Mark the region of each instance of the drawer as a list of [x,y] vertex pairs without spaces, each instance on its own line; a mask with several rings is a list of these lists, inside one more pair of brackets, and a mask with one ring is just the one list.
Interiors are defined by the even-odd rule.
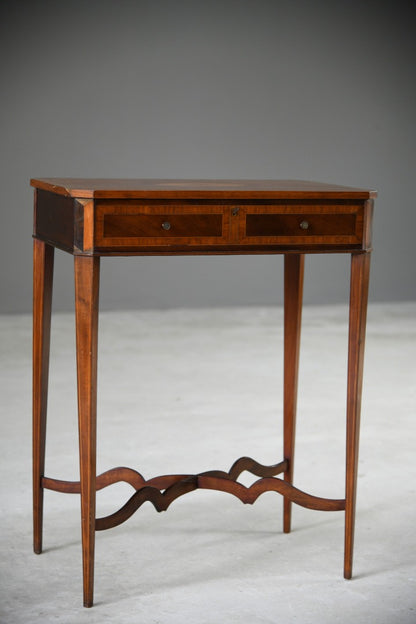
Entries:
[[335,205],[311,206],[304,205],[276,206],[249,206],[244,209],[240,233],[242,242],[246,244],[281,245],[317,245],[330,246],[357,245],[361,244],[363,236],[363,205]]
[[223,206],[185,204],[181,205],[168,203],[164,204],[141,204],[126,201],[121,205],[97,201],[95,223],[95,246],[99,248],[122,248],[159,246],[190,246],[220,244],[228,241],[228,214],[224,214]]

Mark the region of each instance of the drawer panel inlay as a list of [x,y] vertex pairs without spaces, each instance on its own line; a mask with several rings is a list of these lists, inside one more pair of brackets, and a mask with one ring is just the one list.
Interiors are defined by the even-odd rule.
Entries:
[[161,246],[173,246],[177,247],[192,245],[198,246],[207,245],[225,244],[229,242],[229,211],[224,211],[224,207],[220,205],[202,205],[185,203],[181,204],[168,202],[163,204],[143,203],[127,201],[122,205],[111,202],[97,202],[96,210],[95,231],[95,244],[97,248],[110,250],[128,248],[139,246],[145,248]]
[[180,237],[203,236],[215,236],[217,237],[222,235],[222,215],[218,214],[186,215],[181,214],[177,215],[162,214],[154,215],[143,214],[123,215],[114,215],[110,214],[104,216],[103,229],[104,238],[109,238],[120,237],[125,238],[148,237]]
[[241,241],[247,244],[254,242],[265,245],[334,245],[358,245],[362,243],[363,235],[363,207],[358,205],[341,205],[334,205],[310,206],[306,205],[292,206],[248,206],[245,210],[244,221],[241,225]]
[[247,236],[297,236],[301,235],[310,236],[353,235],[355,231],[356,219],[355,215],[316,215],[312,214],[292,215],[270,214],[248,214],[246,220],[246,232]]

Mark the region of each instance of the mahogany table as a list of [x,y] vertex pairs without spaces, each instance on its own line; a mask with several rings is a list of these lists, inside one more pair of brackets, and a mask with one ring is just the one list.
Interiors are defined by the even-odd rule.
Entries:
[[[42,553],[43,489],[81,494],[81,506],[84,606],[91,607],[93,602],[95,532],[117,526],[126,520],[146,501],[151,501],[158,512],[164,510],[178,497],[197,488],[227,491],[246,503],[253,503],[264,491],[276,491],[284,496],[283,531],[291,530],[291,504],[295,503],[311,509],[345,512],[344,578],[352,578],[352,566],[363,363],[371,242],[371,231],[374,191],[305,181],[93,179],[35,179],[30,182],[35,188],[34,228],[33,354],[33,476],[34,552]],[[284,368],[283,459],[274,466],[265,466],[248,457],[238,458],[228,472],[215,470],[195,475],[165,475],[145,481],[138,471],[122,466],[96,476],[97,335],[100,256],[133,255],[187,255],[191,254],[284,254]],[[304,257],[306,253],[350,253],[351,259],[346,426],[346,472],[345,491],[340,499],[321,498],[297,489],[293,484],[296,403],[302,300]],[[80,481],[70,482],[47,477],[44,473],[53,263],[55,247],[74,255]],[[136,491],[121,509],[107,517],[96,518],[96,491],[119,481],[130,483]],[[238,477],[245,470],[261,478],[249,488],[238,482]]]

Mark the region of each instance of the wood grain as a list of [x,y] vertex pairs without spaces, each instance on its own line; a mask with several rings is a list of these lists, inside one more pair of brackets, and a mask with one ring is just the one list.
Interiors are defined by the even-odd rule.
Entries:
[[222,476],[215,476],[215,474],[205,473],[200,475],[191,475],[186,478],[174,483],[163,492],[153,486],[145,486],[135,492],[122,508],[107,517],[97,518],[95,525],[97,531],[106,530],[120,525],[125,522],[146,502],[151,502],[158,512],[166,511],[173,501],[182,496],[197,489],[207,489],[225,492],[233,495],[240,499],[244,504],[253,504],[262,493],[274,491],[283,495],[287,499],[309,509],[325,511],[340,511],[345,509],[345,499],[332,499],[317,497],[302,491],[281,479],[272,477],[261,478],[249,487]]
[[[129,484],[137,490],[147,485],[154,487],[160,490],[166,489],[178,481],[185,479],[191,475],[183,474],[158,476],[146,481],[140,473],[133,469],[125,467],[118,467],[109,470],[96,477],[96,491],[120,482],[125,482]],[[80,481],[73,481],[61,480],[45,477],[41,481],[44,488],[63,493],[80,494],[81,490],[81,486]]]
[[[158,512],[166,511],[173,501],[182,496],[197,489],[208,489],[226,492],[235,496],[246,504],[253,504],[262,493],[273,491],[280,493],[288,500],[310,509],[330,511],[345,510],[345,499],[331,499],[313,496],[296,488],[291,484],[274,476],[287,469],[287,462],[283,461],[273,466],[265,466],[248,457],[242,457],[236,461],[228,472],[217,470],[213,470],[194,475],[173,475],[153,478],[148,481],[142,481],[140,476],[137,490],[121,508],[112,514],[104,517],[98,518],[95,523],[95,530],[100,531],[116,527],[127,521],[145,502],[151,502]],[[245,470],[263,477],[248,487],[236,481],[238,477]],[[116,482],[121,475],[127,476],[130,482],[131,475],[127,474],[132,470],[125,468],[109,470],[109,482]]]
[[34,235],[39,238],[54,245],[66,251],[72,251],[74,244],[74,226],[75,220],[76,200],[69,197],[58,196],[50,192],[38,190],[36,192],[36,210],[34,222]]
[[[120,180],[108,180],[108,186],[114,190],[115,197],[107,196],[107,191],[100,191],[101,186],[87,185],[92,180],[86,180],[80,197],[75,194],[69,180],[67,190],[44,181],[36,181],[37,207],[35,218],[34,237],[77,255],[163,255],[285,253],[330,251],[335,252],[356,251],[371,248],[371,191],[367,191],[365,199],[354,189],[319,184],[282,181],[266,181],[261,195],[262,181],[243,182],[193,181],[186,192],[185,180],[170,185],[162,181],[137,180],[138,192],[132,180],[123,192]],[[176,191],[172,194],[166,191],[171,187]],[[178,189],[182,189],[183,193],[176,197]]]
[[82,543],[83,555],[84,606],[91,607],[93,602],[95,532],[96,461],[96,413],[97,391],[97,357],[98,323],[99,269],[100,258],[96,257],[74,256],[75,278],[75,302],[78,402],[79,434],[80,474]]
[[[150,486],[160,490],[164,490],[176,483],[190,478],[195,475],[186,474],[166,475],[158,476],[147,480],[136,470],[126,467],[116,467],[105,472],[97,476],[96,481],[96,491],[120,482],[125,482],[131,485],[134,489],[138,490],[146,486]],[[228,472],[216,470],[217,471],[209,471],[202,474],[210,476],[218,476],[233,480],[237,480],[241,473],[245,471],[257,476],[268,477],[277,475],[287,469],[287,463],[283,461],[271,466],[267,466],[263,465],[249,457],[242,457],[236,460]],[[43,477],[42,484],[44,488],[63,493],[79,494],[81,491],[81,486],[80,481],[69,481]]]
[[42,478],[44,474],[48,385],[51,315],[53,275],[54,253],[54,248],[39,240],[33,240],[33,378],[32,389],[33,397],[32,401],[33,419],[32,431],[33,479],[33,500],[34,552],[38,554],[42,553],[43,497],[43,489]]
[[254,198],[258,199],[301,198],[317,199],[321,198],[334,199],[352,198],[365,200],[376,196],[376,192],[364,189],[302,180],[235,180],[219,179],[215,180],[199,179],[111,179],[89,178],[42,178],[31,180],[31,185],[37,188],[49,191],[59,195],[82,198],[182,198],[186,199],[195,198],[199,199],[232,198]]
[[[304,262],[304,255],[285,255],[284,274],[284,441],[283,446],[284,456],[287,466],[284,475],[285,483],[293,484],[296,418],[298,377],[301,323],[303,292]],[[285,534],[291,531],[291,498],[285,495],[283,509],[283,527]]]
[[360,423],[364,354],[370,263],[370,253],[364,254],[352,254],[351,263],[350,307],[349,322],[348,365],[347,402],[346,464],[346,490],[344,576],[348,580],[352,577],[356,499],[358,463]]

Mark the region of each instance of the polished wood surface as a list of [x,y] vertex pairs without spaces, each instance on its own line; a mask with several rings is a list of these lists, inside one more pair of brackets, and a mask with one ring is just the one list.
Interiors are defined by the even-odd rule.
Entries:
[[75,178],[33,178],[30,184],[36,188],[46,190],[55,194],[78,198],[151,198],[216,199],[234,198],[279,199],[286,198],[299,199],[345,199],[368,199],[376,196],[376,192],[366,189],[301,180],[236,180],[220,179],[214,180],[198,179],[125,179]]
[[99,267],[100,259],[96,257],[75,256],[74,260],[75,276],[75,303],[78,403],[80,465],[81,521],[83,554],[84,594],[84,606],[89,607],[93,604],[95,524],[96,474],[96,415],[97,393],[97,359],[98,325]]
[[33,248],[33,375],[32,390],[33,398],[32,402],[33,408],[33,513],[34,535],[34,552],[38,554],[42,552],[43,496],[43,488],[42,478],[44,474],[47,406],[49,363],[51,316],[54,253],[54,248],[35,238]]
[[213,248],[220,246],[227,246],[230,242],[230,232],[231,210],[225,209],[222,205],[187,203],[139,203],[138,201],[126,200],[120,204],[113,201],[102,201],[96,200],[95,249],[112,252],[141,248],[146,252],[151,247],[162,247],[167,251],[179,248],[187,249],[191,246],[207,246]]
[[130,190],[127,197],[122,196],[121,181],[111,180],[113,197],[106,199],[105,185],[85,185],[80,189],[71,187],[69,181],[60,180],[60,187],[43,180],[33,182],[36,186],[36,207],[33,236],[76,255],[137,255],[297,253],[301,248],[309,253],[369,250],[371,246],[371,218],[374,193],[314,183],[267,183],[261,192],[261,182],[251,183],[220,184],[215,181],[191,185],[191,189],[179,191],[184,182],[173,184],[174,192],[166,190],[164,180],[158,186],[156,181],[135,181],[142,184],[141,190]]
[[361,403],[363,376],[364,353],[370,264],[370,253],[366,254],[352,255],[351,264],[350,308],[349,327],[348,366],[347,407],[346,458],[346,493],[345,544],[344,577],[349,580],[352,576],[356,497],[358,462]]
[[[232,494],[245,503],[253,504],[263,492],[274,491],[284,496],[283,531],[291,531],[291,510],[293,502],[313,510],[345,511],[344,577],[351,578],[353,550],[365,327],[368,289],[374,191],[305,181],[195,180],[114,180],[47,178],[32,181],[35,191],[34,233],[33,364],[33,473],[34,551],[42,551],[42,514],[44,489],[81,494],[81,510],[84,605],[89,608],[93,602],[95,532],[118,526],[132,516],[144,502],[150,501],[158,511],[166,510],[178,497],[197,489],[212,489]],[[173,474],[144,479],[140,473],[128,467],[113,468],[96,476],[97,360],[100,256],[144,255],[225,254],[258,254],[284,254],[284,359],[283,460],[272,466],[264,466],[248,456],[238,459],[228,472],[217,470],[196,474]],[[347,404],[346,481],[344,497],[337,499],[323,498],[294,488],[295,431],[304,267],[305,254],[312,253],[351,253],[350,315]],[[44,469],[53,261],[54,247],[74,254],[80,474],[80,481],[66,481],[45,476]],[[109,516],[96,518],[96,491],[120,481],[128,482],[136,490],[124,506]],[[237,480],[244,470],[260,478],[248,488]]]
[[[293,483],[297,397],[300,341],[302,306],[303,297],[304,255],[299,254],[293,255],[287,254],[285,258],[284,273],[284,378],[283,411],[284,427],[283,452],[287,467],[284,474],[284,479],[289,485]],[[290,497],[284,496],[283,523],[284,532],[288,533],[291,529],[291,512],[292,502]]]

